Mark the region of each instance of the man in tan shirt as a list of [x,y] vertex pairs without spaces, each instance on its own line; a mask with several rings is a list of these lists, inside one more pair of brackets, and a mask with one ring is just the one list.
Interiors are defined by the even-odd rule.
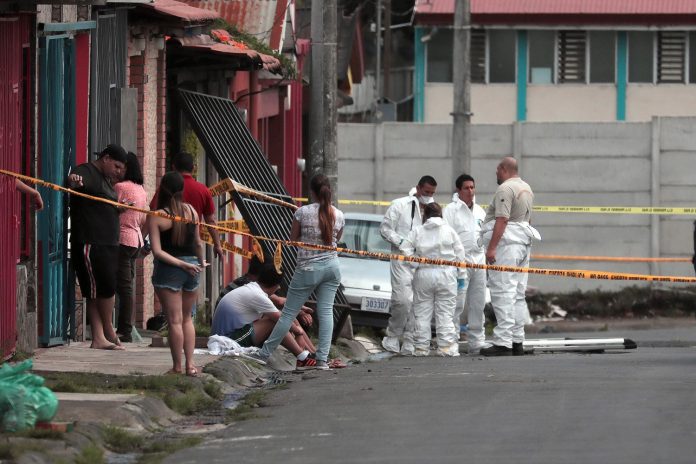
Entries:
[[[499,186],[487,211],[482,228],[482,237],[486,252],[486,262],[493,265],[522,267],[528,267],[532,238],[540,238],[530,224],[534,195],[530,186],[519,177],[517,162],[513,157],[504,157],[497,167],[496,175]],[[524,325],[527,315],[525,296],[528,274],[521,272],[509,272],[489,271],[488,284],[497,324],[493,332],[492,346],[481,349],[480,354],[487,356],[523,355]]]

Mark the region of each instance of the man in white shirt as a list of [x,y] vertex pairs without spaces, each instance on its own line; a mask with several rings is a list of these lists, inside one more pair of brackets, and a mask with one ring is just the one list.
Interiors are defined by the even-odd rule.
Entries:
[[[443,218],[457,233],[465,249],[467,257],[473,264],[485,264],[485,255],[484,248],[477,243],[482,223],[485,217],[485,212],[475,201],[475,181],[473,177],[467,174],[462,174],[455,181],[456,191],[453,196],[452,202],[445,207],[443,214]],[[469,354],[479,354],[481,348],[488,346],[485,341],[485,322],[484,311],[486,296],[486,271],[482,269],[467,268],[468,279],[458,279],[457,304],[453,321],[455,328],[459,334],[461,314],[467,309],[467,338]]]
[[[425,205],[433,202],[437,184],[434,178],[430,176],[423,176],[416,187],[411,190],[408,196],[394,200],[387,210],[380,228],[380,233],[385,240],[391,244],[391,254],[400,254],[400,246],[411,231],[422,224],[422,216]],[[412,286],[414,271],[410,263],[391,260],[391,282],[392,292],[390,310],[391,314],[385,336],[382,341],[383,348],[389,352],[399,353],[401,348],[400,344],[411,308],[413,295]]]
[[[261,347],[270,334],[281,314],[269,297],[279,289],[283,274],[278,274],[272,264],[268,263],[263,266],[257,280],[235,289],[224,295],[217,305],[212,322],[211,334],[225,336],[235,341],[244,347]],[[297,369],[313,368],[316,363],[309,350],[305,349],[303,340],[306,336],[299,322],[295,320],[288,333],[280,343],[297,357]]]

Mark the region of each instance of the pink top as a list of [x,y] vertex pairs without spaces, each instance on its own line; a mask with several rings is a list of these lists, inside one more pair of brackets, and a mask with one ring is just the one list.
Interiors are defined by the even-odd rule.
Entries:
[[[144,224],[146,219],[146,214],[130,210],[127,210],[120,214],[120,244],[131,247],[141,247],[144,243],[141,228]],[[125,181],[114,184],[114,189],[117,193],[119,202],[125,201],[129,203],[133,203],[133,206],[144,209],[147,209],[147,196],[143,186],[130,181]]]

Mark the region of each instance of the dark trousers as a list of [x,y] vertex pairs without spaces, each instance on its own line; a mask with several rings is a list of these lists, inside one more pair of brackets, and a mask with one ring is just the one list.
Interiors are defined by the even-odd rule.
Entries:
[[119,306],[117,327],[117,331],[121,336],[129,337],[132,331],[134,311],[133,313],[134,301],[133,282],[135,274],[135,262],[139,254],[140,248],[120,245],[119,251],[116,294],[118,295],[119,301]]

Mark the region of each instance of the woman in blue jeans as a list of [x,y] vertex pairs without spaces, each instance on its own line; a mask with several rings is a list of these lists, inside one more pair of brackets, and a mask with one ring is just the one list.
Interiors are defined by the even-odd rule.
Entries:
[[[314,250],[298,247],[296,268],[287,293],[287,299],[280,318],[266,342],[254,358],[263,364],[280,343],[289,330],[305,301],[315,291],[317,307],[315,314],[319,322],[319,341],[316,354],[317,369],[330,369],[327,362],[333,328],[333,302],[341,278],[337,253],[333,251]],[[310,183],[310,192],[313,203],[299,208],[295,213],[290,236],[290,240],[335,247],[342,234],[345,223],[343,213],[331,205],[332,194],[328,178],[321,173],[313,177]]]

